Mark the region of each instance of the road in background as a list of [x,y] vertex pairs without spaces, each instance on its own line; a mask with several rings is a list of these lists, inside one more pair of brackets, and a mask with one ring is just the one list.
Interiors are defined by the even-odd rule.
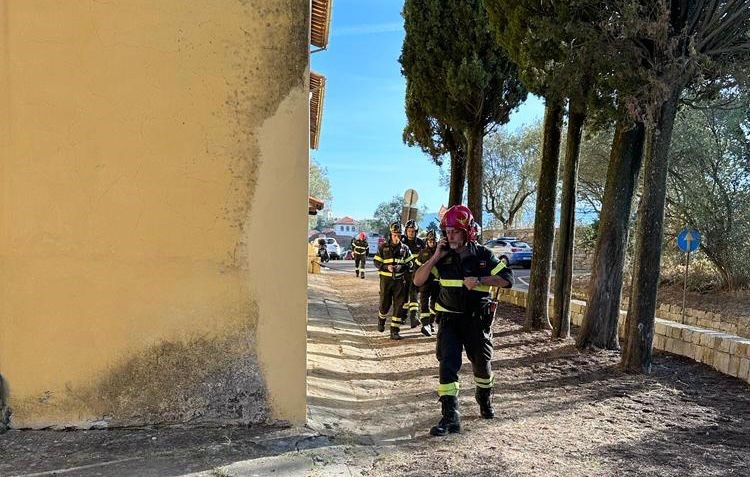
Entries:
[[[348,273],[354,276],[354,260],[332,260],[322,265],[325,272],[334,274],[339,273]],[[514,289],[528,291],[528,284],[530,269],[513,268],[513,272],[515,279]],[[372,263],[372,259],[368,258],[365,269],[366,269],[365,280],[377,280],[378,274]]]

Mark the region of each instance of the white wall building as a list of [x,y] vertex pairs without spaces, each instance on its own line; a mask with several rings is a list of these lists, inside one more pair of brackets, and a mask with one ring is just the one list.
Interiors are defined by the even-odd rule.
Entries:
[[354,237],[358,234],[359,230],[358,225],[351,217],[346,216],[334,222],[334,231],[335,235],[340,236],[345,236]]

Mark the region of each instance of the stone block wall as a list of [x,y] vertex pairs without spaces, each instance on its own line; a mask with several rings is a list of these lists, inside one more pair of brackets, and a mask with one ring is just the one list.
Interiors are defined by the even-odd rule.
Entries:
[[[697,327],[724,332],[746,338],[750,338],[750,319],[746,318],[690,308],[685,309],[685,324]],[[671,322],[682,323],[682,317],[683,311],[681,305],[660,304],[656,312],[657,317]],[[622,306],[626,308],[628,302],[626,297]]]
[[[687,357],[712,367],[718,371],[750,383],[750,338],[700,326],[703,323],[715,323],[716,314],[706,312],[692,310],[692,323],[681,324],[675,321],[675,313],[666,309],[671,319],[660,318],[657,310],[653,345],[654,349]],[[525,307],[527,293],[521,290],[503,289],[498,297],[501,301]],[[570,308],[572,324],[581,325],[586,308],[586,301],[573,299]],[[620,336],[623,336],[626,311],[621,310],[618,326]],[[725,316],[720,323],[728,323],[737,326],[737,322],[727,321]],[[676,317],[677,321],[681,320],[681,311]],[[553,301],[550,297],[550,308]],[[666,310],[659,308],[662,313]]]

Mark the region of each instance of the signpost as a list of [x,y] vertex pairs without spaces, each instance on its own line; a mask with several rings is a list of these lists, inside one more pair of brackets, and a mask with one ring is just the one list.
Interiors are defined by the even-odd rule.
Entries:
[[701,236],[698,230],[685,227],[680,232],[677,237],[677,246],[683,251],[687,253],[686,262],[686,267],[683,292],[682,321],[683,325],[685,323],[686,303],[686,292],[690,258],[690,254],[698,248],[701,242]]
[[402,208],[402,212],[401,221],[404,225],[408,220],[416,220],[417,216],[417,208],[413,206],[417,203],[418,197],[418,193],[413,189],[406,189],[404,196],[404,204]]

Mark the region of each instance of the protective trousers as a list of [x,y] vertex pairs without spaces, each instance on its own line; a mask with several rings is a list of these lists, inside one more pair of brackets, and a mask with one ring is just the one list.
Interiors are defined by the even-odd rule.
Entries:
[[436,354],[439,364],[439,383],[438,392],[440,396],[447,395],[458,396],[459,385],[458,374],[462,361],[462,352],[465,348],[468,359],[472,365],[475,383],[478,388],[493,388],[494,378],[491,368],[493,349],[491,339],[491,331],[485,332],[480,321],[477,310],[476,314],[468,313],[439,313],[440,324],[437,335]]
[[419,287],[420,320],[423,326],[434,323],[435,313],[434,306],[436,295],[436,290],[439,290],[439,284],[431,280]]
[[418,315],[420,307],[418,297],[418,293],[420,288],[414,285],[412,281],[413,279],[413,273],[405,274],[407,290],[406,293],[406,299],[404,305],[405,310],[409,313],[410,316],[415,317]]
[[364,274],[365,270],[366,256],[365,254],[355,254],[353,255],[355,262],[355,270],[359,272],[359,274]]
[[380,296],[379,319],[386,319],[388,313],[392,307],[391,327],[399,329],[401,326],[406,316],[406,311],[404,308],[408,292],[405,281],[403,276],[394,278],[380,275]]

